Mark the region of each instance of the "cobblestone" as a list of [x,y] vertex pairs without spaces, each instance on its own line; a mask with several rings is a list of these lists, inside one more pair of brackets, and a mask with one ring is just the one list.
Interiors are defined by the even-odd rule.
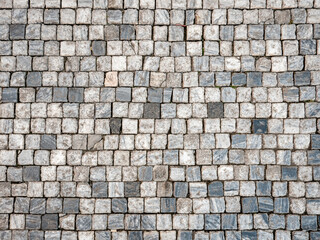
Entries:
[[320,32],[319,1],[303,0],[223,0],[40,0],[0,0],[0,239],[146,239],[195,240],[206,239],[320,239],[320,201],[319,182],[320,176],[320,71],[319,44]]

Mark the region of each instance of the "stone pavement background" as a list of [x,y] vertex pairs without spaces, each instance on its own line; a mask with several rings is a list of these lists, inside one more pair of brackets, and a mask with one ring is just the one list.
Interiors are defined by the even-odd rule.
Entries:
[[110,240],[175,240],[292,239],[297,240],[320,239],[320,80],[320,0],[85,0],[0,0],[0,239],[65,240],[81,239]]

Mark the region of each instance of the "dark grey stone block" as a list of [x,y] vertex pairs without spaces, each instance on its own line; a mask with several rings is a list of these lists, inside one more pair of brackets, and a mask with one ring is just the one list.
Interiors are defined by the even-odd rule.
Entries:
[[132,25],[121,25],[120,30],[120,36],[121,40],[134,40],[135,38],[135,27]]
[[222,214],[222,229],[225,230],[236,230],[237,228],[237,215],[235,214]]
[[320,134],[315,134],[311,135],[311,143],[312,149],[320,149]]
[[140,195],[140,183],[138,182],[125,182],[124,185],[124,191],[125,197],[139,197]]
[[2,91],[2,102],[18,102],[18,88],[3,88]]
[[258,212],[258,205],[257,198],[255,197],[246,197],[242,199],[242,209],[243,213],[254,213]]
[[223,185],[223,183],[219,181],[217,181],[210,183],[208,186],[208,195],[211,196],[217,197],[222,196],[223,196],[224,192]]
[[148,118],[152,119],[156,118],[160,118],[160,104],[158,103],[147,103],[144,105],[144,109],[143,118]]
[[212,72],[208,73],[201,73],[199,77],[199,85],[203,87],[209,86],[213,86],[214,84],[214,73],[210,73]]
[[205,217],[205,230],[219,230],[220,228],[220,215],[218,214],[206,214]]
[[156,215],[142,215],[141,218],[141,229],[144,230],[156,230]]
[[29,231],[29,239],[36,240],[44,240],[44,232],[42,231]]
[[265,166],[261,165],[250,165],[250,180],[264,180],[264,178]]
[[23,177],[24,181],[40,181],[40,166],[27,166],[23,167]]
[[232,85],[235,86],[245,86],[247,82],[246,74],[242,73],[234,73],[232,76]]
[[131,101],[131,88],[123,87],[121,87],[116,89],[116,101],[122,101],[127,102]]
[[120,134],[121,132],[122,123],[122,119],[118,118],[111,118],[110,121],[110,128],[111,134]]
[[143,238],[142,231],[130,231],[129,233],[128,240],[143,240]]
[[297,72],[294,74],[295,84],[297,86],[310,85],[311,79],[311,72],[309,71],[304,71],[302,72]]
[[162,88],[148,88],[148,101],[154,103],[161,103],[162,101]]
[[42,198],[32,198],[30,201],[30,213],[33,214],[45,214],[46,210],[45,208],[46,204],[46,199]]
[[108,183],[106,182],[94,182],[92,185],[92,196],[95,197],[104,198],[108,197]]
[[92,222],[91,215],[77,215],[76,222],[76,229],[79,230],[85,230],[83,231],[91,230],[91,226]]
[[150,72],[144,71],[136,71],[135,73],[134,82],[134,86],[148,87],[149,86]]
[[234,30],[233,26],[221,26],[220,29],[220,36],[221,40],[232,41],[233,41],[234,35]]
[[41,225],[41,215],[26,215],[26,229],[40,229]]
[[111,232],[105,231],[95,231],[95,239],[98,240],[111,240]]
[[267,119],[257,119],[253,120],[253,133],[256,134],[260,134],[267,133],[268,125]]
[[259,210],[261,212],[272,212],[274,208],[273,199],[270,197],[260,197],[258,198]]
[[176,199],[174,198],[161,198],[161,212],[164,213],[175,213],[176,211]]
[[30,199],[28,198],[20,197],[16,197],[16,198],[14,206],[14,212],[17,213],[28,213],[29,211]]
[[63,213],[79,213],[79,202],[80,202],[79,198],[64,198],[63,205]]
[[211,102],[207,104],[208,108],[208,117],[211,118],[223,118],[224,116],[224,107],[223,103],[219,102]]
[[301,40],[300,41],[300,54],[305,55],[311,55],[316,54],[317,47],[316,40],[310,39],[303,39]]
[[42,216],[42,230],[54,230],[58,229],[58,221],[59,219],[58,214],[46,214]]
[[42,87],[40,88],[39,88],[36,94],[36,102],[48,102],[46,103],[52,102],[52,88],[48,87]]
[[179,233],[179,237],[178,239],[188,240],[192,240],[193,238],[193,236],[192,231],[180,231]]
[[188,183],[186,182],[175,182],[174,185],[174,196],[178,198],[183,198],[187,197],[188,191]]
[[98,56],[102,56],[106,55],[106,42],[104,41],[93,41],[92,44],[92,49],[93,55]]
[[[249,25],[248,28],[248,37],[252,39],[263,39],[264,37],[264,26],[262,25]],[[280,29],[279,30],[280,32]]]
[[29,41],[29,55],[34,56],[40,56],[44,54],[43,47],[44,49],[44,41]]
[[216,86],[229,86],[231,82],[231,72],[216,72],[215,76],[216,82]]
[[110,216],[109,214],[108,221],[108,225],[109,229],[123,229],[124,227],[124,215],[122,214],[111,214]]
[[39,72],[29,72],[27,75],[27,79],[26,83],[28,87],[40,87],[42,82],[42,74]]
[[241,235],[242,239],[250,240],[254,240],[258,239],[258,236],[257,231],[243,231],[241,232],[242,236]]
[[320,163],[320,151],[318,150],[312,150],[308,151],[308,164],[313,165],[319,165]]
[[112,199],[112,212],[117,213],[126,213],[127,211],[127,199],[123,198],[116,198]]
[[23,40],[25,37],[25,25],[21,24],[17,24],[13,25],[10,25],[10,39],[13,40]]
[[105,28],[106,36],[106,40],[108,41],[115,40],[119,40],[120,36],[120,30],[119,26],[115,25],[107,25]]
[[282,167],[282,180],[296,180],[297,178],[297,167],[283,166]]
[[141,166],[143,167],[139,167],[138,172],[138,177],[140,181],[152,181],[152,176],[153,168],[150,166]]
[[256,192],[257,196],[271,196],[271,181],[260,181],[258,182],[257,183],[257,188]]
[[41,149],[52,150],[56,149],[56,136],[54,135],[42,135],[41,138],[40,143],[40,147]]
[[200,181],[201,179],[200,167],[196,166],[197,167],[188,167],[186,172],[187,180],[188,181]]
[[278,76],[279,86],[293,86],[293,73],[291,72],[286,72],[284,73],[279,73]]
[[68,101],[67,96],[68,98],[68,88],[62,87],[55,87],[53,90],[53,102],[66,102]]
[[317,230],[318,226],[317,228],[317,216],[301,216],[301,225],[302,229],[308,231],[313,230],[313,231]]
[[44,12],[44,23],[47,24],[59,24],[59,9],[46,9]]
[[274,201],[274,212],[277,213],[289,213],[289,198],[275,198]]
[[262,86],[262,73],[260,72],[251,72],[247,73],[247,86],[250,87],[257,87]]
[[126,229],[131,230],[140,230],[140,215],[134,214],[130,214],[126,215],[126,220],[125,218],[126,224],[125,223]]
[[68,94],[68,98],[69,102],[75,102],[82,103],[84,100],[84,89],[82,88],[69,88]]

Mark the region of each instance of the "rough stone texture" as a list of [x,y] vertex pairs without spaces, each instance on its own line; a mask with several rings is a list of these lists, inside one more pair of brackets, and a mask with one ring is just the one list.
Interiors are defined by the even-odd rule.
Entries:
[[307,239],[320,239],[320,45],[320,0],[29,0],[0,0],[0,239],[160,240]]

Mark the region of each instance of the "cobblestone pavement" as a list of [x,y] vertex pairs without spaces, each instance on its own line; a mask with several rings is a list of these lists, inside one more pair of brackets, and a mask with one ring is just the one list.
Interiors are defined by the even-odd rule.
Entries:
[[71,240],[75,239],[86,240],[272,240],[320,240],[320,0],[213,0],[0,0],[0,240]]

